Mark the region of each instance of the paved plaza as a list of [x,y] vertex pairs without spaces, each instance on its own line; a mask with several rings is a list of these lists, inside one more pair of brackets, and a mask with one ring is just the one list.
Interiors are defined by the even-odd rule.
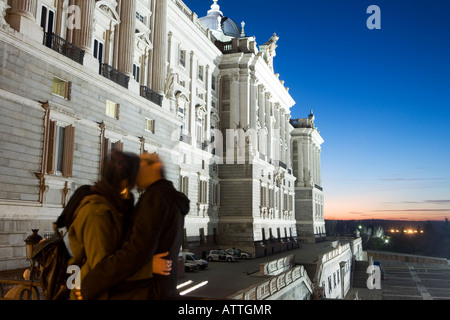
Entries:
[[[360,300],[450,300],[450,266],[448,265],[399,262],[395,261],[381,261],[382,266],[386,273],[386,279],[381,281],[381,290],[370,290],[366,288],[352,288],[346,296],[346,300],[353,300],[357,291]],[[319,252],[314,252],[311,248],[318,248],[317,244],[263,258],[231,263],[221,262],[210,262],[208,270],[203,270],[193,273],[187,273],[178,283],[185,283],[189,280],[193,282],[184,289],[209,281],[206,285],[186,295],[187,298],[225,299],[237,292],[262,282],[268,277],[259,275],[259,264],[291,254],[295,254],[297,263],[311,260]]]
[[446,265],[432,264],[424,264],[392,262],[385,261],[381,263],[386,272],[386,279],[382,281],[382,296],[383,300],[450,300],[450,266]]

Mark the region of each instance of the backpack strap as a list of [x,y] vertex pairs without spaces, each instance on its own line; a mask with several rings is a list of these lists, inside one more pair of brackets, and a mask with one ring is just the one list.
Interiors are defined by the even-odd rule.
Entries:
[[92,185],[83,185],[76,190],[65,207],[55,223],[57,228],[64,228],[64,226],[68,230],[74,219],[74,214],[80,203],[85,196],[91,195],[95,193],[92,189]]

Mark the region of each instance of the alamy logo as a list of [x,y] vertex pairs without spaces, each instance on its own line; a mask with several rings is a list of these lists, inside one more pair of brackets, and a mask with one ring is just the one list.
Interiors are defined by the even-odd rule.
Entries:
[[67,8],[68,17],[67,18],[67,28],[71,30],[74,29],[81,29],[81,10],[80,6],[72,5]]
[[67,273],[71,275],[67,278],[66,284],[67,286],[70,290],[77,289],[79,290],[81,287],[80,269],[79,267],[75,265],[72,265],[67,268]]
[[[281,149],[287,149],[287,144],[283,138],[284,135],[279,128],[271,130],[270,134],[252,129],[226,129],[224,133],[217,129],[210,129],[211,142],[207,143],[196,142],[204,150],[213,154],[212,160],[217,164],[241,164],[252,163],[254,157],[260,154],[266,154],[270,155],[270,162],[275,166],[280,165],[280,161],[286,157],[286,152]],[[180,147],[181,145],[180,141],[186,140],[189,145],[192,141],[198,137],[193,137],[188,133],[182,133],[180,140],[180,130],[174,130],[171,135],[171,141],[177,143],[172,150],[171,157],[172,163],[177,164],[185,163],[188,164],[199,164],[204,160],[197,156],[196,151],[188,150]]]
[[368,289],[372,290],[375,289],[381,289],[381,271],[379,266],[375,265],[370,265],[367,269],[366,273],[370,275],[369,276],[366,283]]
[[371,15],[367,20],[367,28],[371,30],[376,29],[381,29],[381,10],[379,6],[376,5],[372,5],[367,8],[367,14],[371,14]]

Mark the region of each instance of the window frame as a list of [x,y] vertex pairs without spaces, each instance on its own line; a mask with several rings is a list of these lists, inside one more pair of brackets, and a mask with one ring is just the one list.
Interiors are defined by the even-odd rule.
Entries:
[[[114,119],[119,120],[120,104],[112,101],[110,100],[106,100],[105,110],[105,114],[109,117]],[[115,108],[114,112],[112,112],[113,110],[113,108]]]
[[[55,120],[50,120],[48,142],[46,170],[46,173],[50,175],[62,176],[66,178],[71,178],[73,174],[74,144],[75,140],[75,127],[72,125],[67,125],[65,126]],[[63,137],[60,135],[64,131]]]

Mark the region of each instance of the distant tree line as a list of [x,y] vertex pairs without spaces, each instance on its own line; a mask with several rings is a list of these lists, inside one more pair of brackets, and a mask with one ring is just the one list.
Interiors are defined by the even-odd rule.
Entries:
[[[403,253],[439,257],[450,259],[450,223],[446,217],[445,222],[427,221],[417,228],[424,233],[419,232],[412,234],[406,233],[404,227],[399,227],[399,232],[391,233],[389,229],[386,235],[384,229],[389,226],[390,221],[382,220],[366,220],[360,221],[354,220],[350,221],[336,220],[326,220],[326,225],[327,235],[332,236],[350,236],[355,235],[357,231],[362,239],[363,248],[366,250],[379,250]],[[405,221],[399,223],[407,224]]]

